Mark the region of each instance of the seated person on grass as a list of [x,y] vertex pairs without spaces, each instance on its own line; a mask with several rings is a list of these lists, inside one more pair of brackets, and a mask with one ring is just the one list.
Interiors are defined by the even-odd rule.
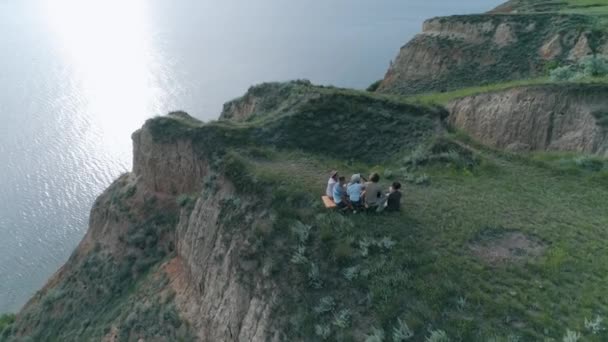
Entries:
[[352,206],[356,209],[362,208],[363,205],[362,200],[362,195],[364,187],[361,183],[361,178],[359,174],[355,174],[351,177],[351,181],[347,188],[347,193],[350,202]]
[[344,187],[346,180],[345,182],[345,177],[341,176],[343,177],[339,177],[339,182],[334,186],[333,193],[333,199],[338,208],[341,209],[349,208],[350,206],[349,202],[348,201]]
[[394,182],[390,188],[389,187],[389,192],[387,195],[387,199],[386,206],[385,210],[394,212],[399,211],[400,211],[400,203],[402,195],[401,190],[400,192],[401,186],[402,185],[398,182]]
[[326,192],[326,196],[333,200],[333,192],[334,188],[338,182],[338,172],[334,170],[334,171],[331,172],[330,177],[327,184]]
[[385,199],[383,192],[378,182],[380,181],[380,177],[378,173],[372,173],[370,176],[370,181],[365,184],[365,196],[364,194],[366,208],[372,210],[383,208],[384,203]]

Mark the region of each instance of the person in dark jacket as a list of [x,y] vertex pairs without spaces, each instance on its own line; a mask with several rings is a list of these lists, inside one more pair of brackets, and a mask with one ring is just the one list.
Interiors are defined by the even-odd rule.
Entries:
[[387,197],[386,207],[385,210],[390,211],[400,211],[400,206],[402,194],[400,190],[402,185],[398,182],[394,182],[390,188],[389,193]]

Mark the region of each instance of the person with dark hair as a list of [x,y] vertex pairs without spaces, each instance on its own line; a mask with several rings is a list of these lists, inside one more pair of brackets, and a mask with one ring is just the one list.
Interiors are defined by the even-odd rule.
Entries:
[[333,192],[334,188],[338,182],[338,172],[334,170],[330,173],[330,177],[327,183],[326,194],[326,196],[333,200]]
[[387,197],[386,208],[387,211],[400,211],[400,203],[402,195],[401,190],[400,192],[401,186],[402,185],[398,182],[394,182],[390,188],[389,193]]
[[338,183],[334,186],[333,191],[333,199],[338,208],[342,210],[351,207],[349,203],[346,195],[345,184],[346,182],[345,177],[341,176],[342,177],[339,177]]
[[382,190],[379,184],[380,178],[379,173],[372,173],[369,178],[369,181],[365,185],[365,205],[367,209],[373,210],[378,208],[383,207],[385,198],[383,194]]

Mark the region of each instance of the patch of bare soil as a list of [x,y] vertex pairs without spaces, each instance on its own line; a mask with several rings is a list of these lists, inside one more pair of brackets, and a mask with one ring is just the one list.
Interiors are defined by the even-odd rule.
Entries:
[[521,262],[542,255],[547,246],[536,238],[530,237],[521,232],[513,231],[503,231],[505,232],[495,233],[490,236],[485,235],[470,244],[470,248],[473,254],[480,259],[490,264],[494,265],[512,262]]

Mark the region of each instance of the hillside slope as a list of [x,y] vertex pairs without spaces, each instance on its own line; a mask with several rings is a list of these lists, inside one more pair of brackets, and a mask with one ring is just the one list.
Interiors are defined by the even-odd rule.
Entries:
[[[384,148],[411,150],[431,138],[440,127],[440,111],[418,107],[363,93],[315,87],[305,83],[306,91],[323,94],[261,124],[220,122],[205,125],[181,112],[148,121],[141,130],[133,134],[134,152],[133,171],[120,177],[94,204],[88,232],[68,262],[22,310],[0,340],[80,341],[84,340],[129,341],[141,338],[154,340],[251,341],[286,340],[285,319],[279,313],[289,278],[273,277],[279,270],[290,271],[283,265],[274,265],[286,250],[280,237],[264,238],[273,230],[293,219],[291,208],[280,209],[275,203],[302,205],[310,202],[299,197],[280,198],[285,194],[273,188],[274,179],[251,175],[249,158],[243,156],[277,144],[286,148],[338,155],[342,153],[358,160],[379,161],[391,156]],[[386,135],[370,141],[383,144],[364,149],[370,142],[347,139],[357,137],[364,123],[386,127],[400,127],[404,135]],[[348,118],[343,130],[325,129],[344,119]],[[295,83],[275,86],[301,86]],[[303,138],[297,138],[298,134],[309,134]],[[250,145],[258,148],[249,152]]]
[[[444,334],[456,341],[560,338],[570,329],[583,332],[590,342],[608,339],[605,330],[585,331],[584,318],[594,319],[608,310],[604,289],[607,260],[602,252],[608,218],[603,209],[608,181],[608,161],[565,157],[533,160],[466,145],[470,143],[436,130],[437,110],[397,103],[381,96],[314,87],[308,91],[321,92],[356,105],[347,112],[336,112],[323,100],[286,114],[241,122],[226,120],[203,124],[180,112],[150,120],[134,136],[134,171],[121,177],[97,200],[92,212],[89,232],[68,262],[0,334],[1,341],[41,340],[48,341],[173,341],[177,340],[224,341],[360,341],[384,335],[386,341],[423,340]],[[319,203],[328,170],[338,169],[344,174],[376,170],[383,176],[382,185],[387,187],[394,179],[406,183],[403,213],[342,215],[325,210]],[[380,146],[406,146],[379,154],[324,146],[324,139],[342,142],[342,136],[370,118],[368,108],[377,108],[382,102],[392,114],[391,119],[427,123],[419,126],[434,134],[408,132],[381,135]],[[321,143],[313,145],[311,137],[276,146],[276,135],[301,133],[303,125],[350,113],[341,130],[310,130]],[[269,87],[290,87],[294,84],[273,84]],[[293,127],[282,122],[302,122]]]
[[423,32],[402,47],[398,55],[391,65],[378,89],[379,93],[412,94],[430,92],[442,92],[464,87],[542,76],[551,68],[577,61],[584,57],[597,53],[608,54],[608,35],[600,17],[592,15],[556,12],[552,13],[531,11],[528,1],[506,4],[503,8],[487,14],[443,17],[430,19],[424,23]]

